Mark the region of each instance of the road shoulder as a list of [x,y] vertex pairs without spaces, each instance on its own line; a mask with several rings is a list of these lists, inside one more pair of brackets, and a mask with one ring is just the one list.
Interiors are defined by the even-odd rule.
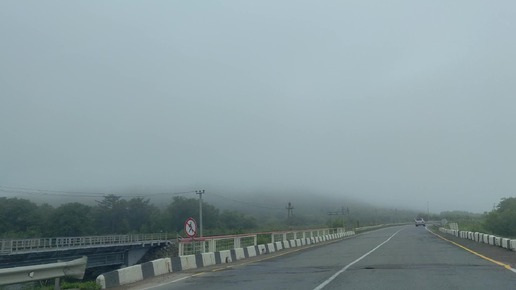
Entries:
[[492,262],[498,262],[510,266],[513,270],[516,269],[516,252],[500,247],[474,241],[467,239],[460,238],[453,235],[445,234],[439,232],[435,230],[427,229],[435,235],[443,239],[461,246],[464,248],[471,250],[468,252],[473,252],[485,257]]

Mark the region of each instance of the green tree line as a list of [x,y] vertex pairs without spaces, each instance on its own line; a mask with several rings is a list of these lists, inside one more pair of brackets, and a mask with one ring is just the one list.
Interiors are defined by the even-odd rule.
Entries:
[[[0,197],[0,238],[62,237],[138,233],[154,233],[159,232],[183,235],[184,223],[188,217],[199,218],[199,201],[195,198],[187,198],[179,196],[167,201],[160,200],[157,206],[148,199],[140,197],[125,199],[116,195],[107,195],[93,205],[76,202],[65,203],[58,206],[52,206],[46,203],[38,204],[28,199]],[[335,208],[333,216],[323,203],[297,204],[293,215],[287,217],[286,211],[274,204],[275,210],[262,209],[249,209],[244,212],[227,209],[221,210],[211,204],[203,202],[203,235],[232,234],[255,231],[283,230],[293,228],[305,228],[326,226],[331,227],[344,227],[348,229],[372,225],[411,222],[417,216],[417,212],[404,209],[383,208],[357,204],[346,207]],[[429,220],[438,218],[438,216],[428,216],[419,214]]]
[[498,235],[503,237],[512,238],[516,237],[516,197],[510,197],[508,198],[502,198],[496,207],[490,212],[486,212],[482,214],[466,212],[464,211],[447,211],[440,214],[440,219],[445,219],[450,222],[455,222],[459,224],[459,229],[463,230],[488,233]]
[[[174,197],[171,202],[162,209],[150,203],[149,199],[135,197],[127,200],[115,195],[107,195],[93,206],[76,202],[68,203],[56,207],[46,204],[39,205],[27,199],[0,197],[0,238],[58,237],[138,233],[164,232],[182,234],[185,220],[189,217],[199,218],[199,203],[196,198]],[[221,211],[210,204],[203,203],[203,220],[204,234],[221,234],[236,233],[258,228],[258,224],[255,218],[236,211],[228,210]]]
[[487,230],[495,234],[506,237],[516,237],[516,199],[514,196],[509,198],[503,198],[497,206],[495,210],[492,211],[486,215],[484,225]]

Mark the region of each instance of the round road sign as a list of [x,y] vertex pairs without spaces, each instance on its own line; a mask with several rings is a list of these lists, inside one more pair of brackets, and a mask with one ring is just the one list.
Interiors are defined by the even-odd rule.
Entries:
[[196,235],[197,231],[197,226],[196,221],[192,218],[188,218],[185,223],[185,227],[184,227],[186,235],[190,236],[188,237],[193,237]]

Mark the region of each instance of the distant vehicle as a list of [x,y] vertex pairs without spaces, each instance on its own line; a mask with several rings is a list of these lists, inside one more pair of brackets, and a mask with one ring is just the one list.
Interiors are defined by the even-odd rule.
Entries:
[[425,223],[424,219],[422,218],[416,218],[415,221],[415,226],[417,227],[421,225],[422,226],[426,226]]

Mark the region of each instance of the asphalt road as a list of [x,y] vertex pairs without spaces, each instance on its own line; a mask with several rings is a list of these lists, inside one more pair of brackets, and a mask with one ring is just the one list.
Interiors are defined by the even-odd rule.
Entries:
[[[151,289],[155,290],[176,289],[304,289],[310,290],[321,289],[455,289],[516,289],[516,273],[439,238],[422,227],[404,226],[383,229],[358,235],[354,237],[336,242],[281,254],[281,256],[266,255],[227,266],[220,265],[196,271],[177,273],[148,280],[122,289]],[[516,253],[507,252],[508,255]]]

